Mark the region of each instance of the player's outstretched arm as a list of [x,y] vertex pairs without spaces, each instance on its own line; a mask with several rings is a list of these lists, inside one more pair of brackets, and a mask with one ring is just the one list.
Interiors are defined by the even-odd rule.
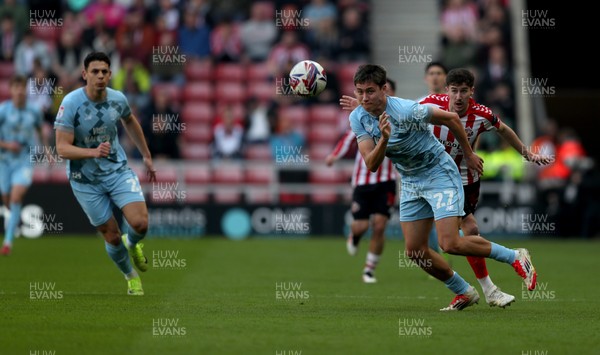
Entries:
[[530,151],[522,142],[516,133],[508,126],[502,122],[498,130],[497,129],[498,134],[516,150],[528,161],[535,163],[539,165],[545,165],[549,164],[552,160],[550,157],[542,155],[535,154]]
[[369,138],[361,141],[358,144],[358,148],[363,158],[368,169],[373,172],[377,171],[379,167],[382,163],[385,157],[385,153],[391,130],[391,126],[388,120],[389,116],[385,111],[379,118],[379,126],[381,133],[381,137],[375,145],[374,140]]
[[65,130],[57,129],[56,132],[56,147],[58,155],[64,159],[75,160],[94,158],[102,158],[107,157],[110,153],[111,146],[109,142],[103,142],[96,148],[82,148],[74,145],[74,133]]
[[144,136],[143,131],[136,117],[132,114],[128,117],[122,119],[123,125],[127,133],[130,138],[134,143],[141,154],[143,158],[144,165],[146,166],[148,179],[152,182],[156,180],[156,171],[153,166],[152,158]]
[[472,148],[470,145],[464,128],[457,113],[453,112],[445,111],[435,107],[433,107],[432,117],[431,115],[430,123],[436,125],[445,125],[453,134],[461,146],[468,168],[477,172],[481,175],[483,172],[483,160],[473,152]]

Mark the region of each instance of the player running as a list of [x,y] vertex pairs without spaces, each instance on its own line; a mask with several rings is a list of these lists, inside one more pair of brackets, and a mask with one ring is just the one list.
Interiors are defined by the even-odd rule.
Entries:
[[[11,99],[0,104],[0,190],[4,207],[10,210],[8,222],[5,219],[5,234],[0,254],[9,255],[12,249],[13,241],[20,218],[23,199],[32,181],[32,173],[33,169],[30,158],[31,150],[36,144],[43,141],[42,128],[43,114],[37,107],[27,102],[27,79],[22,76],[15,76],[10,79],[9,84]],[[38,140],[36,142],[36,132]]]
[[[127,99],[121,92],[107,87],[111,74],[109,57],[103,52],[92,52],[86,56],[82,73],[86,85],[69,93],[62,101],[55,122],[57,151],[60,156],[67,159],[67,174],[74,194],[90,221],[104,237],[106,251],[128,281],[128,295],[144,295],[140,277],[132,267],[128,251],[138,269],[143,272],[148,269],[147,260],[143,253],[140,241],[144,238],[148,228],[148,213],[143,193],[137,175],[128,167],[125,153],[119,143],[117,131],[117,121],[121,120],[123,126],[141,154],[150,181],[156,180],[152,159],[139,123],[131,112]],[[112,213],[112,203],[119,208],[130,226],[126,234],[121,235],[118,225]]]
[[[457,113],[466,132],[469,143],[473,147],[479,135],[489,131],[495,131],[527,160],[542,165],[548,164],[551,160],[545,156],[540,156],[531,152],[522,142],[513,130],[501,121],[489,108],[475,102],[472,98],[474,91],[474,76],[469,70],[460,68],[451,70],[448,74],[446,81],[448,94],[438,94],[430,95],[421,100],[420,104],[432,104],[443,110]],[[452,158],[460,169],[465,199],[464,210],[465,214],[461,221],[461,229],[465,235],[479,235],[478,225],[474,215],[479,198],[480,188],[479,174],[469,170],[464,159],[463,151],[452,132],[445,126],[430,126],[434,135],[444,146],[446,151]],[[504,307],[514,301],[514,296],[502,292],[490,279],[486,264],[485,257],[467,256],[468,261],[476,276],[484,292],[487,303],[491,306],[497,306]]]
[[[351,209],[353,217],[348,238],[346,243],[348,254],[356,255],[359,241],[369,228],[370,217],[372,228],[371,239],[362,276],[364,283],[377,283],[374,273],[383,251],[384,245],[384,234],[396,197],[396,183],[397,175],[392,162],[386,157],[375,173],[368,170],[360,153],[357,150],[351,182],[353,193]],[[350,128],[336,146],[333,151],[326,159],[326,163],[329,167],[338,159],[346,154],[356,137]],[[391,79],[387,79],[385,90],[386,94],[391,96],[395,94],[395,84]],[[346,97],[356,101],[356,99],[344,95],[340,101]]]
[[427,105],[421,105],[414,101],[386,96],[383,88],[386,82],[386,70],[382,66],[369,64],[360,66],[353,78],[360,106],[353,110],[349,118],[352,129],[357,137],[359,150],[371,172],[377,170],[386,155],[390,158],[401,175],[402,193],[400,200],[400,219],[407,255],[425,271],[443,282],[456,296],[449,307],[443,308],[442,311],[461,310],[479,301],[478,291],[451,269],[443,257],[428,247],[428,235],[434,220],[442,249],[451,254],[487,257],[510,264],[524,280],[528,290],[535,290],[537,275],[526,249],[513,250],[489,241],[478,235],[459,236],[460,217],[464,214],[464,194],[459,170],[440,142],[433,135],[427,124],[446,125],[462,148],[465,162],[468,168],[479,173],[483,172],[483,161],[473,152],[464,129],[461,124],[458,114]]

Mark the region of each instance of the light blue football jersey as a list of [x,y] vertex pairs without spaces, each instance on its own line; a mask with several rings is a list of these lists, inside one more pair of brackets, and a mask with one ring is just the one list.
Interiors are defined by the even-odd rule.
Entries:
[[35,151],[34,147],[38,144],[37,132],[36,130],[41,128],[43,118],[42,113],[37,106],[28,103],[21,109],[15,107],[12,101],[8,100],[0,104],[0,140],[8,142],[16,142],[20,144],[22,148],[19,152],[12,152],[0,147],[0,160],[9,163],[20,161],[26,163],[30,163],[30,155],[32,151]]
[[70,180],[82,183],[99,183],[103,177],[127,167],[127,157],[118,140],[117,124],[120,119],[130,117],[131,111],[127,99],[121,92],[110,88],[106,88],[107,92],[106,100],[102,102],[95,102],[90,100],[82,87],[71,92],[65,96],[58,111],[54,125],[55,129],[74,133],[74,145],[83,148],[96,148],[103,142],[109,142],[111,146],[110,154],[105,158],[95,158],[76,160],[67,160],[67,174]]
[[[426,105],[421,105],[414,101],[395,97],[387,96],[387,105],[385,109],[389,116],[389,121],[391,125],[391,131],[386,150],[386,155],[392,162],[401,175],[418,175],[439,162],[439,155],[444,152],[444,147],[434,136],[429,128],[429,122],[433,109]],[[360,104],[349,116],[351,127],[359,142],[365,139],[371,138],[376,142],[381,138],[378,117],[371,115]]]

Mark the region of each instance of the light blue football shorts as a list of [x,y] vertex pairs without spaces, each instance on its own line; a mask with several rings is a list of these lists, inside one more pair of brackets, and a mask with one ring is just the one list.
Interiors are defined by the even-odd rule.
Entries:
[[95,184],[87,184],[76,182],[71,180],[70,183],[74,194],[79,203],[88,217],[92,225],[96,227],[105,223],[111,218],[113,204],[121,209],[128,204],[134,202],[145,202],[145,200],[138,177],[131,169],[127,169],[113,173],[104,177],[102,182]]
[[460,173],[455,163],[448,154],[444,152],[440,156],[439,163],[427,171],[416,175],[402,176],[402,180],[399,188],[400,204],[399,213],[401,222],[406,222],[419,220],[433,217],[436,221],[443,218],[450,217],[460,217],[464,215],[464,193]]
[[7,194],[10,192],[12,186],[18,185],[25,186],[30,186],[32,182],[33,168],[32,164],[28,161],[18,160],[7,161],[0,161],[0,193]]

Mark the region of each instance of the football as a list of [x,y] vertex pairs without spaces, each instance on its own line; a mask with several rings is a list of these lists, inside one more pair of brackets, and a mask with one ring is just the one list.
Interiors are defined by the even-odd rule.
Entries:
[[295,94],[308,97],[320,94],[325,88],[327,84],[327,78],[323,67],[317,62],[309,60],[305,60],[297,63],[290,71],[290,87]]

